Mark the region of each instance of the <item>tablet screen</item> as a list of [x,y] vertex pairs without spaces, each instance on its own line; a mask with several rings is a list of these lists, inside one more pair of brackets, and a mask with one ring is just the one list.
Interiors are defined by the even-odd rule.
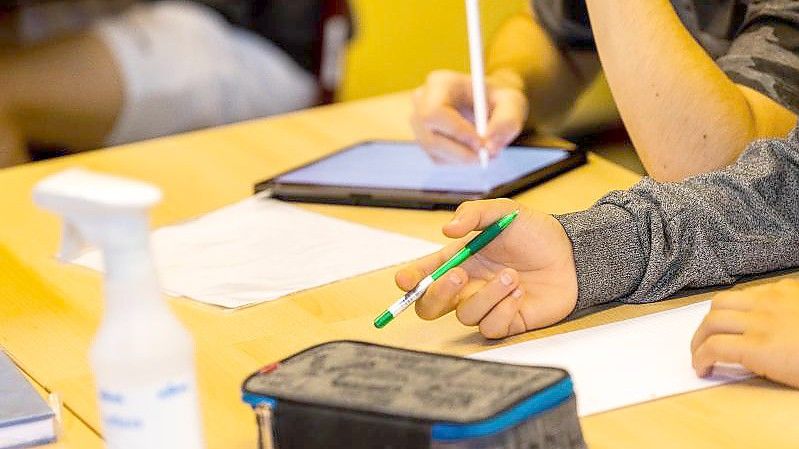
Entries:
[[564,150],[548,148],[510,147],[506,149],[484,169],[479,164],[467,165],[439,165],[434,163],[418,145],[412,143],[392,142],[370,142],[349,149],[278,177],[275,181],[285,184],[294,184],[360,187],[364,188],[454,192],[489,192],[496,187],[511,182],[569,157],[569,153]]

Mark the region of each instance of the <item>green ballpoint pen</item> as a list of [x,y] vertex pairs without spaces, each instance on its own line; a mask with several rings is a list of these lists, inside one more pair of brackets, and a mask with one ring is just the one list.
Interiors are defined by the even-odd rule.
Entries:
[[374,320],[374,326],[379,329],[384,327],[403,311],[423,295],[434,281],[440,278],[450,270],[458,266],[471,256],[479,251],[492,241],[505,229],[511,224],[520,212],[516,210],[494,222],[471,240],[460,250],[431,274],[424,278],[412,289]]

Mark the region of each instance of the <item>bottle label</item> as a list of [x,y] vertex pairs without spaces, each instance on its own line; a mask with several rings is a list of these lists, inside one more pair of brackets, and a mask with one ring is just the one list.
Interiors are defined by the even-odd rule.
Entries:
[[202,449],[203,445],[200,415],[195,383],[193,379],[173,379],[173,380],[149,386],[122,389],[102,388],[99,392],[104,435],[108,449],[176,449]]

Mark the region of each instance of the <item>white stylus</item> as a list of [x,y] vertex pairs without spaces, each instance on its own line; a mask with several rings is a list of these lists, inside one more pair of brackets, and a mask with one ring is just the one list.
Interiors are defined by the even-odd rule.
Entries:
[[[466,4],[467,23],[471,71],[475,125],[478,134],[481,138],[485,137],[487,131],[488,109],[486,94],[482,41],[481,24],[478,0],[465,0]],[[479,157],[481,166],[485,168],[489,160],[489,155],[485,146],[481,146],[479,150]]]

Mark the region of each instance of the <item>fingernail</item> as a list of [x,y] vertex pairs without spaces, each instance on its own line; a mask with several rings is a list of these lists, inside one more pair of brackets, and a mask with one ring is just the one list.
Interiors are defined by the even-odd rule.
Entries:
[[452,283],[456,285],[461,285],[463,281],[462,280],[457,274],[453,273],[451,274],[450,274],[449,278]]
[[512,277],[509,273],[505,272],[502,272],[500,276],[500,280],[502,284],[506,286],[510,286],[511,285],[513,281]]
[[459,223],[460,221],[460,217],[456,216],[449,222],[449,225],[455,225]]
[[517,298],[521,298],[523,293],[521,290],[521,289],[516,288],[512,293],[512,297]]

